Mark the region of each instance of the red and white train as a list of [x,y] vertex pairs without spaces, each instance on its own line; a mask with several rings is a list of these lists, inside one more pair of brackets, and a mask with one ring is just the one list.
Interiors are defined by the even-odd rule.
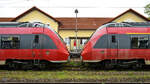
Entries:
[[113,67],[118,65],[123,66],[131,66],[135,68],[139,68],[146,64],[150,64],[150,23],[148,22],[125,22],[121,23],[109,23],[102,26],[96,30],[96,31],[91,37],[84,47],[83,51],[81,53],[81,57],[83,62],[90,63],[97,63],[101,64],[107,68],[113,68]]
[[19,22],[18,22],[1,22],[0,25],[0,64],[3,65],[7,65],[12,68],[14,68],[22,66],[28,66],[30,67],[36,65],[40,67],[44,67],[48,65],[48,63],[63,63],[68,61],[69,57],[69,53],[65,44],[60,36],[51,28],[48,25],[40,23]]

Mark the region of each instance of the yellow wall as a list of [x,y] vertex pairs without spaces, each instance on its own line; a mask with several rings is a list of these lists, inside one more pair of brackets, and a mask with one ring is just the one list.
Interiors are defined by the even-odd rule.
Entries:
[[113,21],[114,22],[146,22],[144,19],[138,16],[132,12],[128,12],[126,13]]
[[52,19],[48,17],[42,13],[36,10],[33,10],[33,11],[27,14],[21,18],[16,21],[21,22],[27,22],[25,21],[34,22],[41,22],[47,24],[49,24],[57,33],[58,31],[58,23],[56,22]]
[[[59,33],[60,35],[63,39],[71,37],[75,37],[76,35],[75,30],[59,30]],[[77,37],[90,37],[91,36],[94,31],[95,33],[95,30],[78,30],[77,35]],[[71,50],[73,50],[73,39],[71,42]],[[70,51],[70,47],[69,49],[70,45],[67,45],[67,46]],[[77,41],[78,48],[80,46],[78,42]],[[83,47],[82,45],[81,47]]]
[[[60,37],[61,35],[63,39],[69,37],[75,37],[76,36],[75,31],[76,30],[59,30]],[[95,32],[95,30],[78,30],[77,35],[79,37],[90,37],[93,32]]]

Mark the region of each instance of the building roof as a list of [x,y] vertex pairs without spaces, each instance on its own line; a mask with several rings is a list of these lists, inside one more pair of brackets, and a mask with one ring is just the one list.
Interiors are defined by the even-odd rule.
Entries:
[[[88,18],[77,18],[78,23],[78,27],[77,25],[78,29],[94,29],[94,30],[98,28],[100,26],[104,24],[113,19],[114,18],[102,18],[104,17],[100,18],[90,18],[86,17]],[[76,18],[71,18],[65,17],[63,18],[54,18],[61,24],[59,28],[60,29],[75,29],[76,27]],[[15,18],[0,18],[0,22],[7,22],[14,21]]]
[[38,8],[34,6],[34,7],[31,8],[18,16],[11,20],[14,21],[15,21],[19,19],[27,14],[28,14],[34,10],[36,10],[40,12],[48,17],[53,19],[55,21],[59,23],[60,23],[60,22],[48,14]]
[[111,22],[120,17],[128,12],[131,12],[139,16],[145,20],[148,21],[150,21],[150,20],[136,11],[132,9],[128,9],[128,10],[115,17],[111,20],[108,22]]
[[[96,29],[102,25],[106,23],[107,23],[111,22],[120,17],[126,13],[128,12],[132,12],[137,15],[144,19],[144,20],[149,21],[150,21],[150,20],[139,13],[132,9],[130,9],[122,13],[114,18],[108,18],[100,17],[100,18],[80,17],[77,18],[77,28],[80,29],[91,29],[95,30]],[[63,29],[61,30],[66,29],[66,30],[69,29],[75,29],[76,27],[76,18],[63,17],[59,18],[54,18],[48,14],[42,11],[36,7],[32,7],[32,8],[28,10],[20,15],[14,18],[0,18],[0,22],[16,21],[17,20],[27,14],[34,10],[37,10],[50,18],[52,18],[52,19],[60,24],[59,26],[59,30]]]
[[[114,18],[83,18],[79,17],[81,18],[77,18],[77,28],[80,29],[94,29],[94,30],[101,26],[102,25],[108,22]],[[76,18],[56,18],[60,23],[61,21],[61,27],[60,25],[59,29],[75,29],[76,27]]]
[[0,20],[0,22],[9,22],[13,19],[15,18],[11,18],[5,17],[7,18],[1,17]]

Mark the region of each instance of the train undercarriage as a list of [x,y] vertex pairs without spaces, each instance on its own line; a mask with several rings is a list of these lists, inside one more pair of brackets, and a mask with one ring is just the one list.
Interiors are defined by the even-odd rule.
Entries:
[[121,60],[117,59],[113,59],[109,60],[104,60],[100,62],[96,63],[87,63],[89,66],[94,67],[99,67],[103,69],[111,69],[120,67],[123,68],[128,68],[137,69],[141,69],[145,64],[145,63],[144,59],[135,59],[127,60],[123,60],[119,59]]
[[[31,70],[35,69],[42,70],[46,70],[50,68],[57,68],[62,66],[62,64],[60,63],[54,63],[44,60],[22,60],[12,59],[8,59],[10,60],[6,60],[6,66],[8,70],[21,70],[19,69],[26,70]],[[112,69],[120,67],[123,68],[129,68],[137,70],[135,69],[141,69],[145,64],[145,63],[144,59],[136,59],[126,60],[112,59],[110,60],[104,60],[100,62],[91,62],[83,63],[83,65],[81,64],[82,66],[86,66],[87,63],[88,65],[88,67],[94,67],[104,69]]]
[[20,69],[25,70],[31,70],[35,69],[40,70],[45,70],[46,69],[60,67],[61,65],[61,63],[54,63],[44,60],[24,60],[12,59],[8,59],[10,60],[6,60],[6,66],[8,70],[22,70]]

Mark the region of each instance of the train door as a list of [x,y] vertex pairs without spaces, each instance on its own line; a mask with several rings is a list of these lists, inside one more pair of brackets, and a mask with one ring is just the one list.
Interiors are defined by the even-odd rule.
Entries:
[[118,37],[118,59],[128,59],[130,55],[129,53],[131,50],[130,51],[130,46],[131,40],[130,39],[130,35],[126,34],[120,34]]
[[118,34],[110,34],[108,37],[108,50],[106,51],[108,51],[107,55],[108,57],[106,58],[111,59],[117,59],[118,57],[118,46],[119,48],[118,44],[119,40],[118,42]]
[[32,55],[34,59],[34,64],[39,64],[39,62],[42,57],[42,49],[41,51],[42,48],[41,43],[42,45],[42,40],[40,40],[41,36],[42,35],[35,34],[34,37],[32,47]]

